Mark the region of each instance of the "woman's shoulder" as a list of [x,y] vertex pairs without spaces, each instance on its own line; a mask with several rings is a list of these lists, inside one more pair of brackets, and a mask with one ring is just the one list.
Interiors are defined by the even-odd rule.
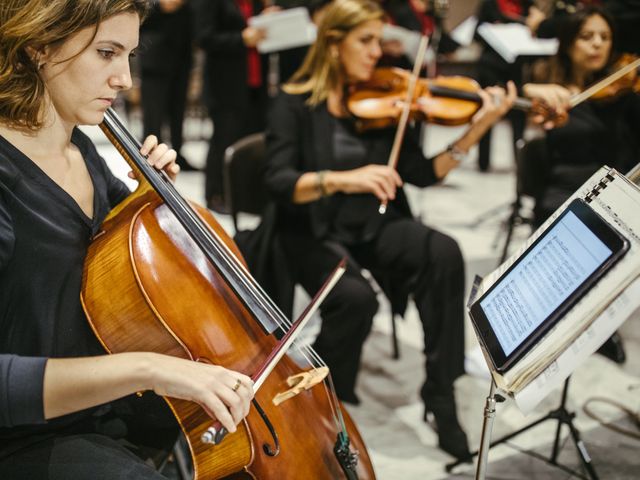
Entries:
[[310,96],[310,93],[307,92],[303,93],[299,93],[288,91],[285,86],[284,88],[280,88],[279,92],[275,99],[277,101],[281,103],[292,105],[304,105],[307,100]]
[[4,137],[0,136],[0,184],[10,188],[16,183],[20,176],[20,171],[16,166],[12,160],[12,156],[15,151],[13,145],[7,141]]

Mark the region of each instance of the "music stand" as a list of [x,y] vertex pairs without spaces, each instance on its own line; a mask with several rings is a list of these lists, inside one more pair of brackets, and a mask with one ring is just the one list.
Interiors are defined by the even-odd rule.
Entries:
[[[470,454],[472,458],[478,455],[478,460],[475,478],[484,480],[485,476],[489,449],[495,446],[506,442],[520,434],[548,420],[557,420],[558,424],[550,458],[531,452],[525,452],[556,467],[581,478],[586,478],[590,480],[598,480],[599,478],[596,472],[589,454],[577,428],[573,424],[574,412],[569,412],[566,407],[569,382],[570,377],[564,381],[560,405],[555,409],[550,411],[544,416],[509,434],[489,443],[497,404],[504,401],[505,397],[497,393],[495,383],[491,381],[490,393],[486,400],[480,448]],[[567,425],[581,462],[587,473],[587,478],[581,475],[556,461],[560,451],[560,437],[562,425]],[[457,466],[470,459],[466,458],[446,465],[446,471],[450,472]]]

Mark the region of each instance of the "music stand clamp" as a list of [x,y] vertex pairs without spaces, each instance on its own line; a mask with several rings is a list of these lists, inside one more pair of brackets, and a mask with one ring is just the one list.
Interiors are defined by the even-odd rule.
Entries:
[[[566,404],[570,376],[564,383],[560,405],[554,410],[516,431],[490,443],[497,403],[505,402],[505,397],[496,393],[496,384],[492,378],[489,395],[486,399],[480,447],[477,451],[470,453],[471,457],[478,456],[475,480],[484,480],[488,461],[488,450],[494,446],[505,442],[547,420],[554,420],[558,421],[551,457],[547,458],[532,452],[528,453],[560,469],[584,479],[600,480],[592,464],[591,459],[578,430],[573,424],[575,413],[567,411]],[[584,477],[567,467],[558,463],[557,459],[560,449],[560,440],[561,428],[563,424],[567,425],[581,461],[589,477]],[[446,471],[450,472],[457,466],[469,460],[469,458],[465,458],[446,465]]]

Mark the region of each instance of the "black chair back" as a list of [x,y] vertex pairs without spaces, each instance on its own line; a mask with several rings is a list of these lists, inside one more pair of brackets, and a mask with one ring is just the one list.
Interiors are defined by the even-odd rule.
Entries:
[[262,181],[261,166],[265,153],[265,133],[256,133],[243,138],[228,147],[225,152],[223,176],[224,180],[225,203],[232,217],[235,230],[238,231],[238,214],[242,212],[257,215],[261,215],[268,202],[268,196]]

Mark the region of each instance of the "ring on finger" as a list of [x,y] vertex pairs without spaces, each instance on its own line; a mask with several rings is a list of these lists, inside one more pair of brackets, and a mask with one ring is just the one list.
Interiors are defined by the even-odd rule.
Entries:
[[238,378],[236,381],[235,385],[232,388],[232,389],[235,393],[239,389],[242,384],[242,381]]

